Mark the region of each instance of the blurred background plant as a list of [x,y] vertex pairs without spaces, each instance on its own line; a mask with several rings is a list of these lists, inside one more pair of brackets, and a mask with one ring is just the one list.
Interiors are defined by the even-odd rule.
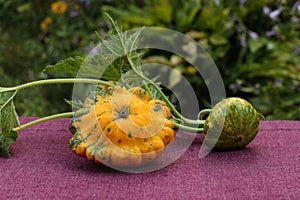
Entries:
[[[114,1],[110,0],[94,1],[87,0],[43,1],[32,0],[25,3],[21,0],[11,1],[0,0],[0,36],[1,40],[0,49],[0,86],[10,86],[38,79],[68,76],[64,74],[40,74],[41,70],[47,65],[56,63],[68,57],[78,55],[86,55],[98,42],[96,31],[101,35],[106,35],[108,30],[102,14],[107,11],[125,30],[145,26],[159,26],[179,31],[198,41],[207,51],[216,63],[223,77],[226,88],[227,96],[238,96],[249,100],[268,119],[300,119],[300,1],[290,0],[264,0],[260,1],[240,0],[227,1],[223,0],[144,0]],[[16,104],[20,115],[31,116],[42,116],[71,109],[62,99],[70,98],[72,86],[58,85],[24,91],[18,97]],[[169,65],[184,74],[196,90],[201,107],[210,106],[206,86],[193,67],[177,56],[169,53],[163,53],[158,56],[155,51],[150,51],[146,55],[144,62],[157,62]],[[176,77],[170,77],[170,81],[176,84]]]

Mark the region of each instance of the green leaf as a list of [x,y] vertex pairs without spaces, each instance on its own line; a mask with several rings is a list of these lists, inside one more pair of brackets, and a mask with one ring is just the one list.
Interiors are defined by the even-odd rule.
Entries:
[[45,68],[42,72],[43,73],[60,72],[66,73],[72,75],[70,76],[76,77],[77,74],[80,68],[84,61],[84,58],[80,56],[74,56],[76,57],[72,57],[65,59],[58,63],[54,65],[50,65]]
[[256,52],[264,46],[265,46],[265,45],[267,42],[265,38],[257,38],[259,39],[255,40],[250,39],[248,40],[249,46],[251,53],[255,53]]
[[3,156],[9,158],[11,156],[9,152],[9,148],[11,144],[15,143],[16,139],[17,139],[18,135],[16,131],[3,131],[0,135],[0,156]]
[[16,91],[10,91],[6,92],[1,92],[0,95],[0,128],[4,131],[8,130],[8,131],[15,127],[19,125],[18,116],[15,110],[13,99],[16,93]]
[[11,130],[14,128],[20,125],[19,124],[18,116],[15,109],[13,101],[14,96],[16,95],[17,91],[5,91],[5,89],[4,88],[0,88],[0,128],[2,131],[2,133],[0,133],[0,156],[9,157],[10,157],[9,150],[10,145],[16,141],[17,137],[17,132]]
[[[122,76],[124,74],[133,68],[138,68],[141,58],[143,54],[136,51],[137,46],[140,36],[140,31],[137,31],[132,34],[128,35],[126,32],[122,32],[122,30],[114,20],[106,13],[106,16],[110,25],[111,31],[112,34],[110,38],[106,40],[102,39],[99,35],[99,38],[101,41],[100,49],[97,49],[97,52],[101,52],[101,54],[96,54],[91,56],[87,58],[89,64],[84,64],[83,69],[91,74],[90,75],[95,74],[95,72],[103,72],[103,67],[107,66],[105,70],[102,74],[97,74],[102,76],[100,78],[112,81],[118,81]],[[106,63],[109,61],[114,61],[111,63]],[[91,69],[95,71],[91,73]],[[133,62],[131,64],[129,60]]]
[[220,34],[213,34],[209,37],[209,41],[214,45],[223,45],[227,44],[228,41],[227,41],[226,37],[225,37]]
[[[110,81],[117,81],[123,76],[121,75],[125,73],[134,67],[136,67],[140,61],[143,54],[137,52],[135,49],[140,36],[140,31],[136,31],[134,34],[128,35],[122,32],[122,30],[114,20],[106,13],[111,33],[111,37],[105,40],[98,34],[101,45],[98,45],[95,52],[102,52],[100,53],[90,54],[85,58],[78,56],[65,59],[58,63],[54,65],[47,66],[43,71],[43,73],[59,72],[68,74],[74,77],[78,76],[83,77],[95,78],[99,79],[99,78]],[[131,66],[131,65],[128,61],[128,56],[134,62],[135,66]]]
[[[85,60],[85,58],[78,56],[74,56],[76,57],[72,57],[65,59],[54,65],[50,65],[46,67],[43,71],[43,73],[64,73],[68,74],[72,77],[76,77],[80,72],[80,76],[85,76],[99,78],[96,73],[101,67],[101,66],[94,63],[93,60],[94,58],[95,60],[98,58],[91,57],[87,57],[88,60]],[[113,81],[120,79],[121,75],[120,67],[117,67],[120,69],[116,69],[113,65],[109,65],[100,78]]]

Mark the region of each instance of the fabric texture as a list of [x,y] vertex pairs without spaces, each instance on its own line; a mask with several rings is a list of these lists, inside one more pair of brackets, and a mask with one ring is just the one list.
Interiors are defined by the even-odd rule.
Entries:
[[[69,119],[59,119],[34,126],[20,131],[18,140],[11,148],[12,159],[0,158],[0,199],[7,199],[300,199],[300,121],[261,121],[259,132],[255,140],[242,150],[226,152],[212,152],[203,159],[198,158],[200,147],[199,141],[195,141],[179,159],[167,167],[157,171],[137,174],[121,172],[102,165],[93,164],[84,158],[78,157],[69,150],[67,144],[72,135],[68,130]],[[26,117],[20,119],[21,124],[36,119]]]

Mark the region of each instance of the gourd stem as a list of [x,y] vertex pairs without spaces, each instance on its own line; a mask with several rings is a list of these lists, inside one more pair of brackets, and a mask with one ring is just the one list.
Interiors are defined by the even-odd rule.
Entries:
[[198,120],[194,120],[188,119],[184,117],[178,112],[174,106],[164,94],[158,86],[149,79],[142,74],[138,71],[136,69],[133,62],[132,61],[130,57],[131,56],[127,56],[127,59],[129,63],[132,67],[133,71],[144,80],[150,84],[152,86],[153,86],[156,91],[160,94],[163,99],[167,104],[171,110],[172,110],[176,117],[180,118],[181,121],[188,124],[192,124],[196,125],[200,123],[200,121]]
[[181,117],[182,121],[186,124],[194,125],[198,125],[199,124],[200,125],[204,123],[204,121],[202,120],[194,120],[183,117]]
[[74,113],[75,112],[68,112],[64,113],[56,114],[45,117],[29,122],[18,127],[13,128],[12,131],[19,131],[31,126],[44,122],[51,120],[52,120],[60,118],[64,118],[73,117]]
[[80,78],[64,78],[60,79],[50,79],[35,81],[27,83],[15,87],[11,87],[7,89],[11,91],[15,90],[19,90],[30,87],[39,85],[52,84],[69,83],[82,83],[99,84],[109,86],[113,86],[112,84],[106,81],[96,79]]
[[193,123],[189,123],[185,122],[185,123],[180,119],[179,119],[172,115],[172,119],[173,121],[178,123],[182,123],[186,126],[191,126],[193,127],[198,126],[198,127],[202,126],[203,128],[205,121],[206,120],[198,120],[197,119],[197,123],[195,123],[196,121],[193,121]]
[[204,132],[204,128],[197,128],[191,127],[176,123],[177,122],[173,122],[174,124],[174,128],[177,129],[189,132],[199,133],[203,133]]
[[209,114],[211,111],[211,109],[203,109],[205,110],[201,110],[198,115],[198,119],[202,120],[204,115]]

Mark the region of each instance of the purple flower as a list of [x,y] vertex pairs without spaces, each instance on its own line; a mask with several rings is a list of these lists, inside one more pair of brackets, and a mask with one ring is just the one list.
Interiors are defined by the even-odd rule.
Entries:
[[178,103],[178,99],[175,97],[174,96],[171,100],[171,102],[173,105],[177,105]]
[[246,35],[244,34],[242,34],[240,40],[240,44],[242,47],[246,47],[247,45],[246,39]]
[[219,6],[220,4],[220,0],[214,0],[216,6]]
[[75,10],[71,10],[73,11],[70,11],[70,15],[71,17],[75,17],[79,15],[79,12]]
[[282,11],[282,9],[280,8],[273,11],[271,11],[271,9],[269,7],[265,6],[263,8],[263,12],[264,14],[269,16],[273,21],[277,20]]
[[247,0],[240,0],[240,5],[241,7],[244,6],[244,5]]
[[263,8],[263,12],[265,15],[269,15],[269,14],[271,11],[269,7],[265,6]]
[[250,31],[248,33],[251,39],[253,40],[257,40],[259,36],[258,35],[256,32]]
[[293,50],[293,55],[298,56],[300,52],[300,49],[297,47],[296,46]]
[[282,11],[281,9],[279,9],[272,11],[269,15],[269,17],[273,20],[279,19],[278,18]]
[[276,79],[274,82],[274,88],[279,88],[282,84],[280,80]]
[[298,1],[293,5],[292,10],[300,12],[300,1]]
[[267,35],[265,36],[269,37],[273,36],[277,34],[277,31],[273,29],[264,33]]

